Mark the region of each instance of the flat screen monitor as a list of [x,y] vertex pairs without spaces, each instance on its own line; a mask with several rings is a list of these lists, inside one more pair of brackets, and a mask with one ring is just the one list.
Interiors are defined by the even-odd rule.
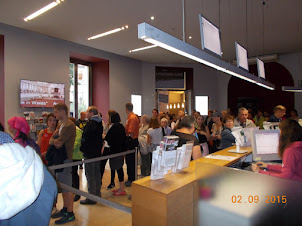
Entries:
[[65,91],[65,84],[62,84],[46,82],[26,80],[21,80],[20,83],[20,107],[25,108],[33,108],[38,107],[51,108],[55,105],[59,103],[65,103],[64,93]]
[[258,76],[259,78],[266,79],[265,75],[265,71],[264,62],[262,61],[258,58],[257,57],[257,62]]
[[252,134],[252,145],[253,161],[275,161],[280,160],[280,158],[278,154],[279,138],[280,130],[254,130]]
[[203,16],[200,13],[199,18],[200,22],[201,38],[202,47],[203,51],[205,49],[210,51],[221,57],[222,55],[221,47],[220,34],[219,29],[209,21]]
[[248,71],[249,70],[248,63],[247,50],[240,45],[236,42],[235,43],[236,51],[237,63],[237,67],[239,67]]

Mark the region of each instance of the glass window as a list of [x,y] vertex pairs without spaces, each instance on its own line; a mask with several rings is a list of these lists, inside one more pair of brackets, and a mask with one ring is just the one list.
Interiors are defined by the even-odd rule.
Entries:
[[141,116],[141,108],[142,110],[141,103],[141,95],[131,95],[131,102],[133,105],[133,113],[139,115],[137,116]]
[[75,80],[75,64],[71,63],[70,64],[69,78],[70,82],[70,87],[69,91],[70,93],[69,98],[70,96],[70,112],[72,116],[75,116],[74,111],[75,113],[75,92],[74,88]]
[[86,111],[90,104],[89,90],[90,78],[90,67],[91,67],[87,62],[87,65],[79,62],[76,60],[72,60],[71,59],[69,76],[70,80],[70,113],[73,117],[78,118],[80,114],[80,112],[85,111]]
[[80,115],[80,112],[85,111],[86,111],[89,105],[89,66],[78,64],[78,87],[78,99],[77,97],[78,103],[78,115]]
[[201,115],[207,115],[208,113],[208,96],[195,96],[195,107],[196,111],[200,112]]

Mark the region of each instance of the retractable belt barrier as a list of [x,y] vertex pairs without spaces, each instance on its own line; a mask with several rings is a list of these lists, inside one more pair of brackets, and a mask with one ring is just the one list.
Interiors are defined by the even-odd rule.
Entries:
[[122,205],[105,199],[98,196],[93,195],[83,191],[77,189],[69,186],[62,183],[58,182],[59,186],[64,189],[74,193],[78,195],[83,196],[91,200],[109,207],[125,212],[131,214],[131,208]]
[[[131,214],[131,208],[122,205],[102,198],[88,193],[72,187],[62,183],[58,182],[57,182],[61,188],[87,198],[98,203],[100,203],[104,205],[124,212]],[[117,157],[122,156],[129,154],[135,153],[135,179],[137,179],[137,148],[134,149],[120,153],[119,153],[106,156],[89,159],[84,160],[75,162],[57,165],[52,166],[48,167],[49,170],[53,170],[58,169],[65,168],[82,164],[83,163],[90,163],[99,161],[103,160]]]
[[137,152],[136,151],[134,148],[133,150],[131,150],[124,152],[110,155],[101,157],[93,158],[79,161],[70,163],[61,164],[48,167],[49,170],[53,170],[58,169],[65,168],[82,164],[83,163],[90,163],[99,161],[103,160],[117,157],[122,156],[133,153]]

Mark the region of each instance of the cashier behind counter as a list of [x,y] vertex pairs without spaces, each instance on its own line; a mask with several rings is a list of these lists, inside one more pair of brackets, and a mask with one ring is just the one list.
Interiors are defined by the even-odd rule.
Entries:
[[[279,123],[280,132],[278,152],[279,155],[282,160],[282,165],[273,165],[267,164],[263,162],[258,162],[252,165],[252,170],[257,173],[267,174],[274,176],[293,180],[298,181],[302,181],[302,128],[297,121],[291,119],[287,119]],[[267,171],[262,170],[261,168],[266,168]]]

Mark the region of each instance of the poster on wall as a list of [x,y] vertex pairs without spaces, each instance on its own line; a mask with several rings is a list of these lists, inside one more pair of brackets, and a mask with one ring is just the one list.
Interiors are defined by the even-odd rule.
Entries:
[[65,84],[61,84],[45,82],[26,80],[21,80],[20,83],[20,107],[24,108],[29,107],[29,108],[36,107],[52,108],[55,105],[59,103],[65,103],[64,93],[65,91]]

